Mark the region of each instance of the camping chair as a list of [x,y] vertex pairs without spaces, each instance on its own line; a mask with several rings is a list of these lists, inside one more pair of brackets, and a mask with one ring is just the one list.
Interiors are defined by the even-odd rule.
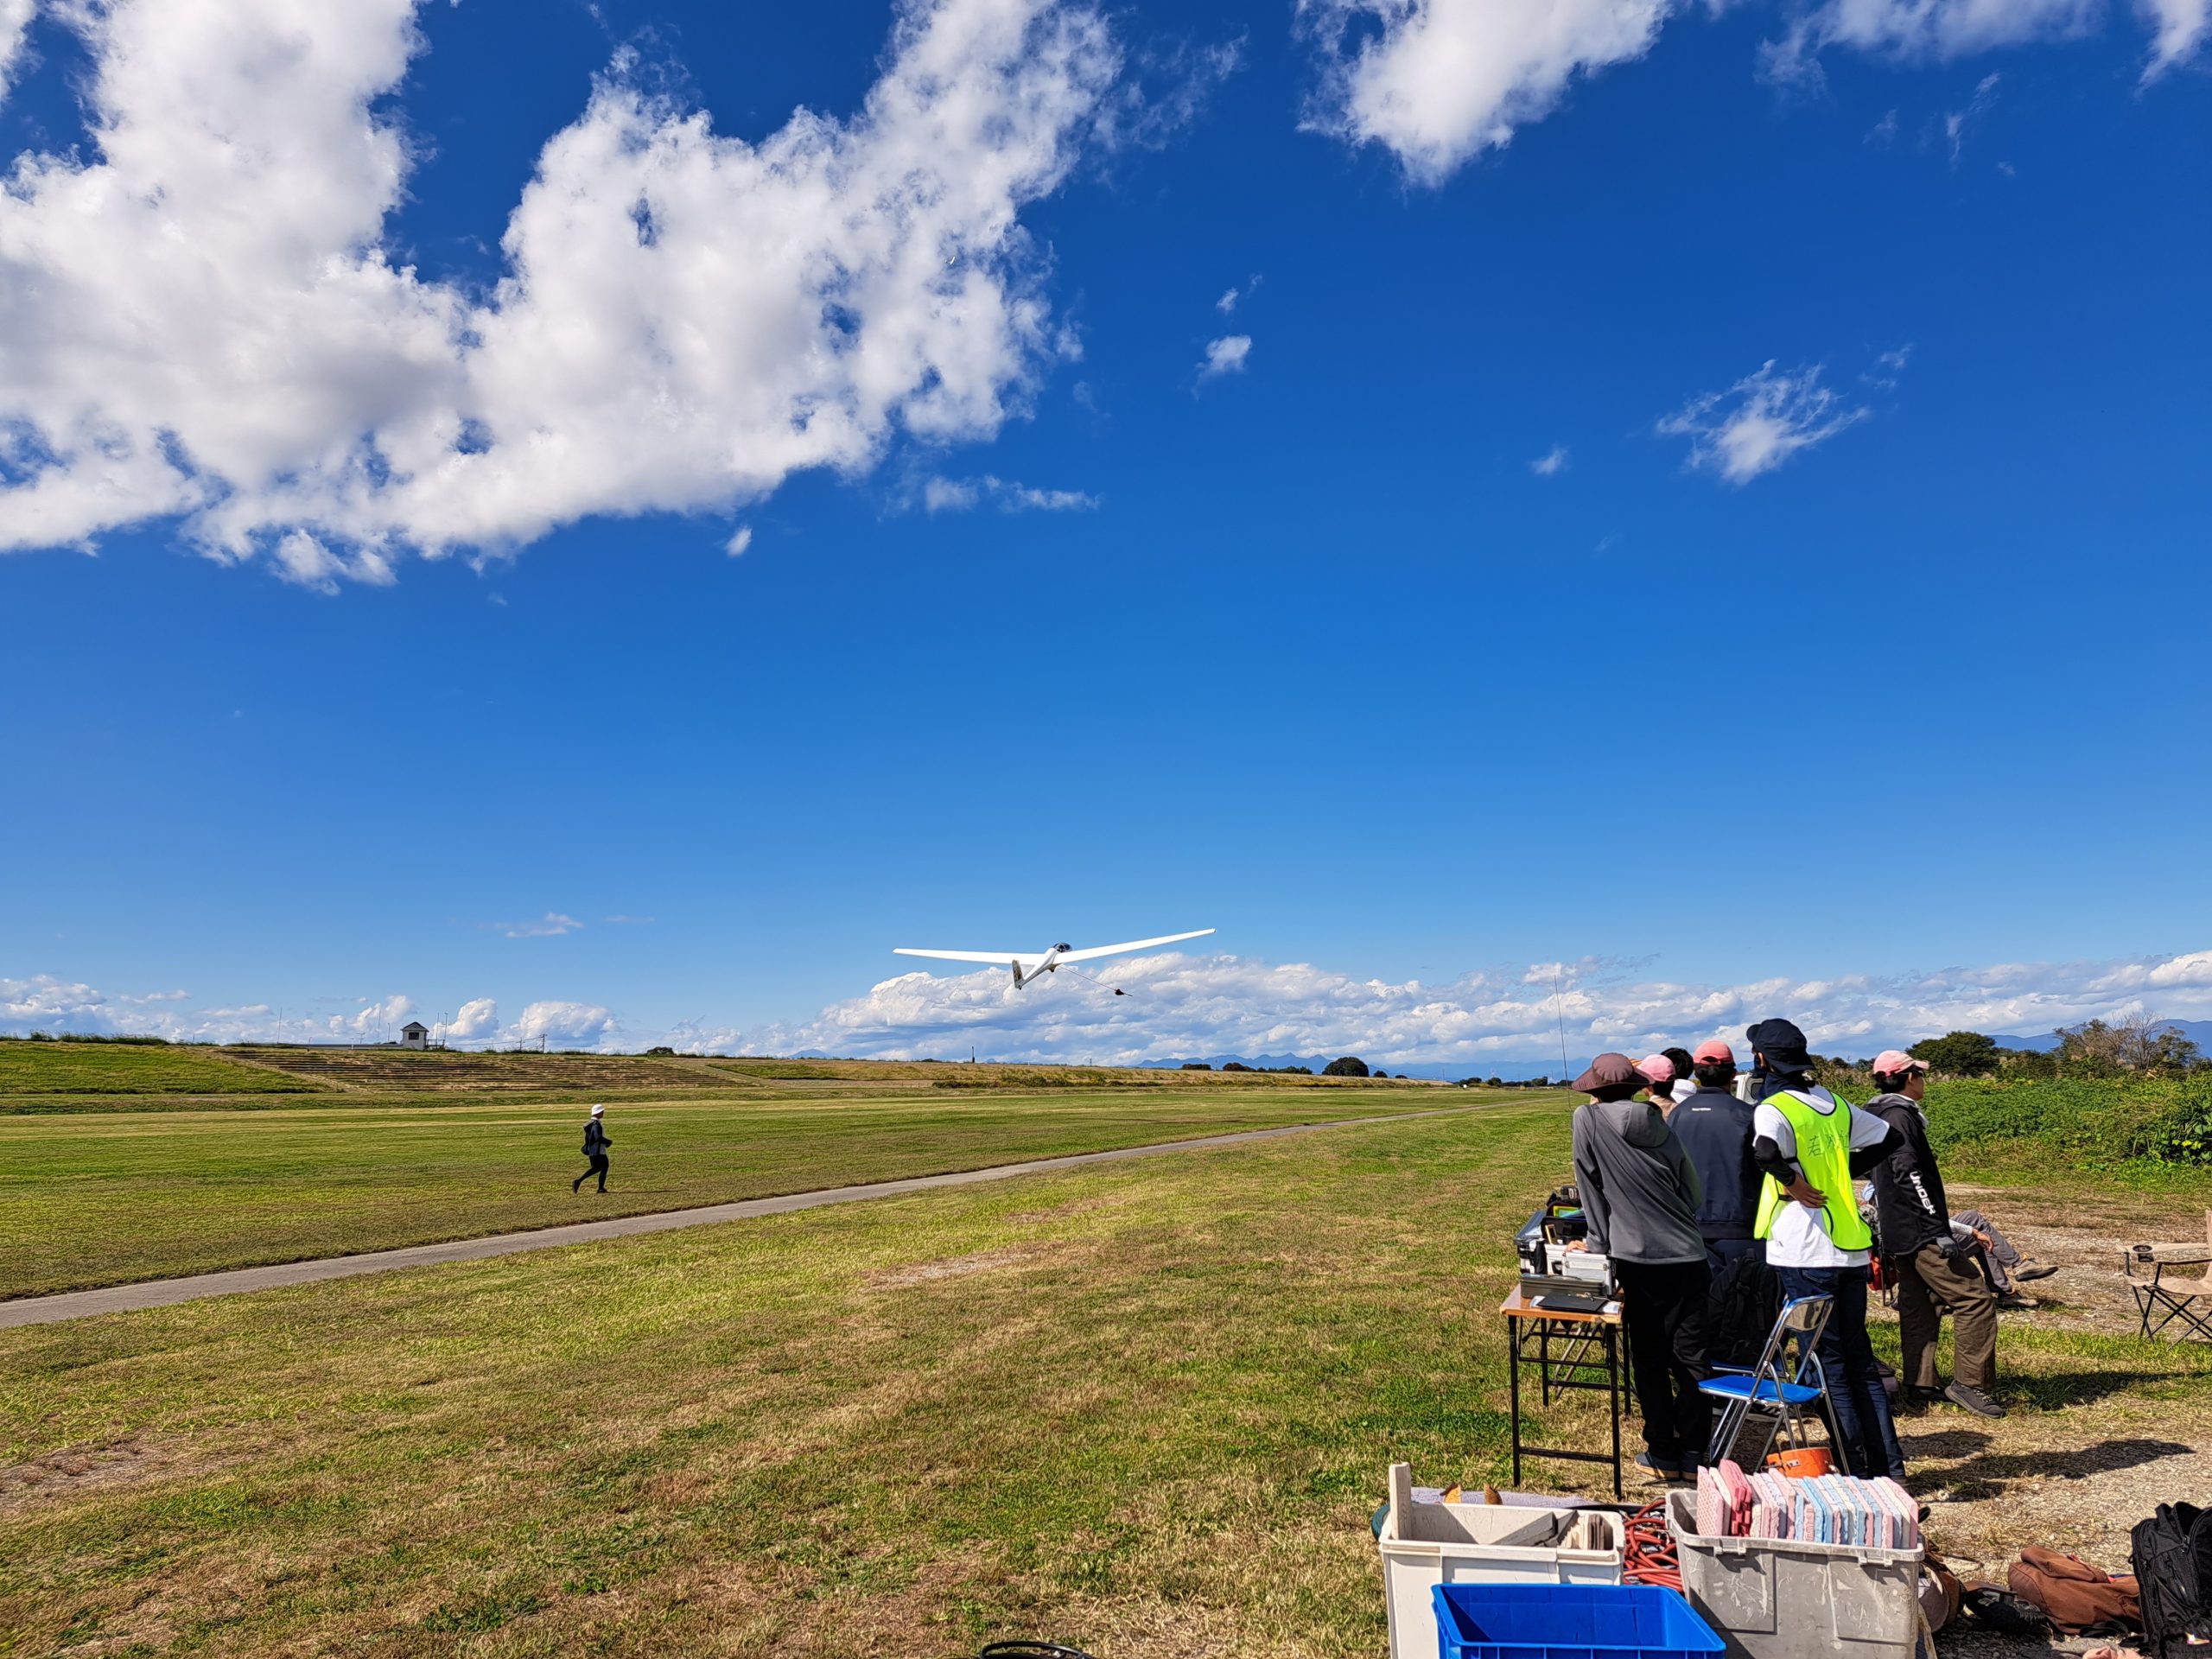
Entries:
[[[2141,1317],[2139,1335],[2145,1339],[2171,1332],[2166,1339],[2212,1341],[2212,1248],[2137,1246],[2122,1253],[2124,1274],[2135,1297]],[[2172,1269],[2206,1269],[2203,1278],[2184,1277]],[[2212,1230],[2212,1215],[2208,1215],[2208,1230]]]
[[[1700,1382],[1700,1389],[1719,1405],[1707,1461],[1716,1465],[1733,1451],[1737,1437],[1754,1410],[1769,1421],[1766,1440],[1751,1461],[1755,1465],[1782,1428],[1787,1427],[1793,1444],[1801,1444],[1803,1408],[1817,1402],[1832,1445],[1841,1447],[1825,1374],[1815,1351],[1833,1308],[1832,1297],[1815,1295],[1784,1302],[1757,1365],[1749,1373],[1731,1370]],[[1783,1374],[1788,1344],[1793,1336],[1799,1342],[1797,1362],[1789,1376]]]

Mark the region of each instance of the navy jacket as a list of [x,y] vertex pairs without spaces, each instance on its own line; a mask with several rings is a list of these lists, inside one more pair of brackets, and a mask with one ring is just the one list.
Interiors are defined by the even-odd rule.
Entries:
[[1752,1238],[1763,1176],[1753,1160],[1753,1104],[1724,1090],[1701,1086],[1675,1106],[1669,1122],[1698,1172],[1703,1193],[1696,1217],[1705,1240]]
[[595,1117],[588,1122],[582,1151],[588,1156],[597,1156],[605,1154],[611,1142],[605,1132],[601,1120]]

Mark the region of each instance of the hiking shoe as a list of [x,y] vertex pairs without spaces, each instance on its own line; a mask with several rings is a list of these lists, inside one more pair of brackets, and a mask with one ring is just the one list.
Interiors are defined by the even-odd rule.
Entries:
[[1943,1396],[1939,1390],[1916,1388],[1908,1388],[1902,1397],[1899,1408],[1904,1414],[1916,1417],[1924,1415],[1933,1403]]
[[1979,1416],[1993,1419],[2005,1417],[2006,1413],[2005,1408],[1982,1391],[1955,1381],[1943,1390],[1944,1396],[1955,1404]]
[[1996,1298],[1996,1305],[2000,1310],[2017,1311],[2031,1311],[2040,1307],[2040,1303],[2035,1300],[2018,1294],[2007,1292]]
[[1646,1471],[1655,1478],[1666,1480],[1681,1480],[1688,1478],[1686,1471],[1677,1464],[1656,1459],[1649,1452],[1636,1454],[1634,1460],[1637,1466]]
[[2025,1267],[2014,1270],[2011,1276],[2018,1281],[2037,1281],[2055,1274],[2058,1268],[2056,1265],[2041,1264],[2031,1267]]

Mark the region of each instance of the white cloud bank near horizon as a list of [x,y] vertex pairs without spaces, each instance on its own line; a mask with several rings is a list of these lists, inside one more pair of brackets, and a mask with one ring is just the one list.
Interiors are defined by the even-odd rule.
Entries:
[[[1576,80],[1646,55],[1672,18],[1688,10],[1721,11],[1726,0],[1693,8],[1682,0],[1302,0],[1300,15],[1316,41],[1321,73],[1306,124],[1356,145],[1381,144],[1414,182],[1435,186],[1483,152],[1509,145],[1516,130],[1551,115]],[[1792,14],[1780,38],[1767,41],[1758,53],[1758,73],[1778,85],[1818,86],[1822,53],[1844,48],[1900,64],[1949,60],[1991,49],[2083,36],[2102,24],[2101,0],[1821,0]],[[2146,84],[2197,54],[2212,29],[2212,0],[2136,0],[2134,10],[2152,36],[2141,78]]]
[[[262,558],[287,580],[329,592],[345,581],[387,584],[406,553],[505,552],[584,516],[739,510],[805,468],[865,473],[899,433],[933,445],[988,438],[1020,410],[1041,368],[1075,350],[1037,291],[1043,264],[1020,219],[1023,207],[1058,187],[1087,143],[1112,147],[1132,117],[1119,51],[1101,14],[1078,0],[912,0],[899,9],[881,73],[849,120],[801,111],[756,144],[715,134],[709,115],[647,92],[626,53],[600,78],[581,117],[546,142],[502,238],[503,277],[482,296],[392,263],[379,241],[406,194],[414,155],[403,128],[378,112],[422,48],[414,0],[115,0],[49,10],[87,48],[87,154],[22,154],[0,198],[0,549],[84,545],[106,530],[170,518],[199,550],[227,562]],[[0,74],[20,43],[23,0],[0,0]]]
[[[2212,1018],[2212,949],[2179,954],[2076,963],[2014,963],[1901,975],[1782,977],[1721,985],[1644,977],[1635,966],[1592,961],[1557,964],[1561,990],[1555,1011],[1552,963],[1476,973],[1442,984],[1355,979],[1306,963],[1271,964],[1227,955],[1162,954],[1131,959],[1103,982],[1066,973],[1017,993],[1002,970],[947,976],[902,974],[805,1020],[747,1029],[688,1025],[660,1032],[628,1027],[601,1004],[556,1000],[534,1001],[504,1026],[491,998],[468,1001],[444,1029],[454,1040],[633,1051],[663,1041],[682,1051],[902,1058],[944,1057],[975,1046],[997,1058],[1126,1064],[1221,1054],[1351,1052],[1395,1065],[1454,1064],[1477,1073],[1495,1064],[1557,1061],[1561,1018],[1571,1056],[1612,1047],[1638,1052],[1715,1036],[1737,1043],[1752,1020],[1777,1014],[1797,1020],[1819,1051],[1859,1052],[1957,1028],[2025,1036],[2095,1017]],[[405,995],[365,1001],[351,1013],[287,1020],[265,1005],[201,1011],[41,976],[0,980],[0,1032],[137,1032],[184,1040],[375,1040],[417,1011]]]

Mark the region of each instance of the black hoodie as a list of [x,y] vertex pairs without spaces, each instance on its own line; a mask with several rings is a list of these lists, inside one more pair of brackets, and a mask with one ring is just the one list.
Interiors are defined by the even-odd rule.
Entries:
[[1917,1103],[1901,1094],[1885,1092],[1865,1109],[1886,1122],[1903,1141],[1872,1171],[1877,1219],[1881,1252],[1885,1256],[1908,1257],[1930,1244],[1949,1241],[1952,1236],[1947,1198],[1936,1161],[1927,1137],[1925,1116]]

